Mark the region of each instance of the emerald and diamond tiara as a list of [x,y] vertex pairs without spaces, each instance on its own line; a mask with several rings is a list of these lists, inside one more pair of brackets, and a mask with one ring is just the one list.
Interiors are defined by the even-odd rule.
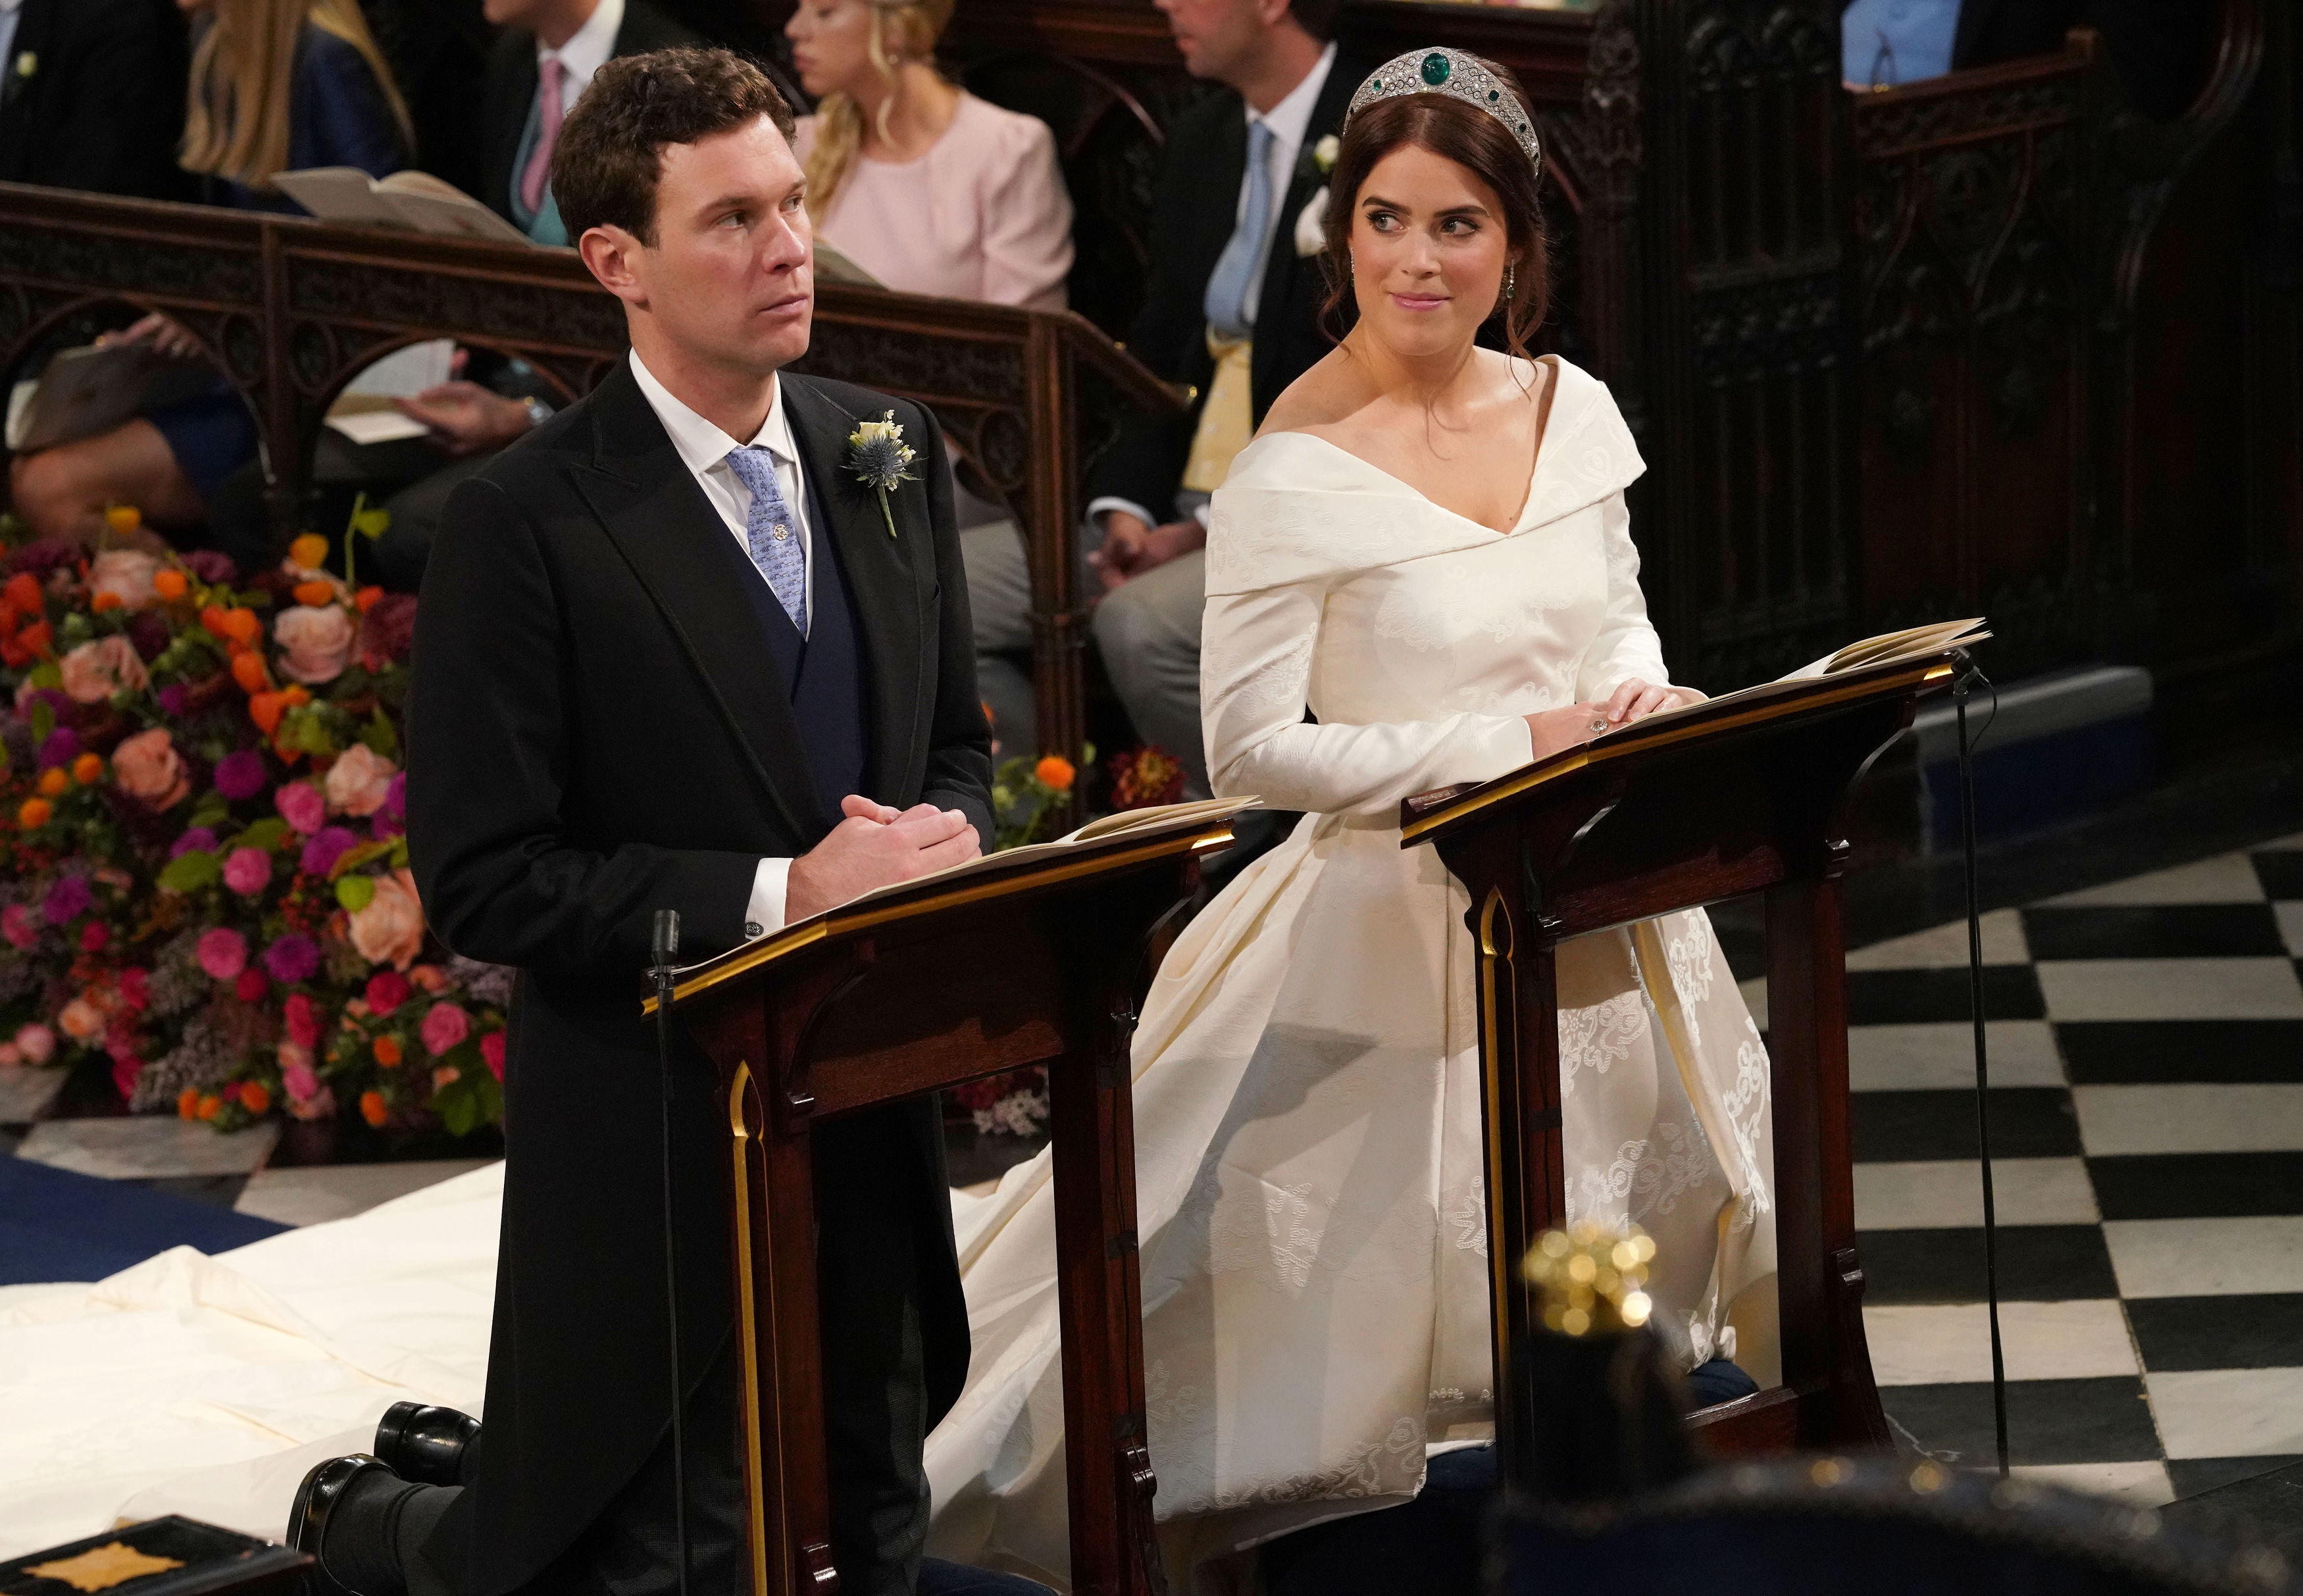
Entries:
[[1474,57],[1452,48],[1439,47],[1405,53],[1384,64],[1368,78],[1354,94],[1346,113],[1345,126],[1366,106],[1383,99],[1414,94],[1434,93],[1447,96],[1486,112],[1504,125],[1540,172],[1541,159],[1540,145],[1533,124],[1517,96]]

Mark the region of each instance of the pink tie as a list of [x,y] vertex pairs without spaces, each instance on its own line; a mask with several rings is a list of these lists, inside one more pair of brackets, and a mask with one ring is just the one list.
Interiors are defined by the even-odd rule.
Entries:
[[541,212],[544,201],[551,159],[562,120],[561,88],[565,67],[556,56],[549,56],[540,63],[539,95],[541,105],[540,127],[534,148],[521,179],[520,197],[524,208],[532,214]]

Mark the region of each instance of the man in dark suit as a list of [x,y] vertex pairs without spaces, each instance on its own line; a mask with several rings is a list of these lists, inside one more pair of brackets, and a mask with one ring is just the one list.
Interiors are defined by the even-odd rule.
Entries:
[[2210,39],[2219,21],[2220,8],[2197,0],[1853,0],[1843,11],[1843,78],[1854,88],[1887,87],[2012,60],[2062,53],[2069,29],[2083,26],[2097,29],[2135,106],[2146,115],[2170,120],[2188,109],[2202,86]]
[[[988,734],[977,699],[947,462],[934,418],[905,400],[779,372],[806,351],[812,312],[812,246],[789,108],[759,69],[723,51],[678,50],[612,62],[561,131],[551,180],[587,266],[626,306],[632,350],[591,393],[511,447],[456,494],[422,592],[409,727],[409,843],[428,920],[451,949],[520,970],[509,1031],[505,1211],[484,1432],[454,1460],[389,1422],[375,1457],[333,1459],[306,1480],[291,1534],[359,1593],[665,1592],[677,1589],[655,1047],[637,1004],[655,911],[680,912],[683,960],[704,958],[869,889],[973,857],[991,833]],[[849,1596],[913,1591],[928,1513],[923,1438],[959,1391],[969,1353],[936,1110],[925,1102],[827,1125],[815,1141],[834,1561]],[[718,1596],[738,1587],[743,1550],[724,1143],[702,1055],[683,1037],[675,1060],[674,1157],[691,1591]],[[852,429],[890,410],[922,460],[883,504],[845,464]]]
[[502,29],[489,59],[482,141],[482,201],[541,243],[564,245],[571,241],[544,181],[564,115],[608,59],[704,42],[696,34],[643,0],[485,0],[486,21]]
[[190,198],[195,190],[175,160],[183,126],[188,62],[183,22],[170,0],[0,0],[0,181],[152,198]]
[[[1199,716],[1198,663],[1206,499],[1278,394],[1331,347],[1318,325],[1327,286],[1320,256],[1298,246],[1298,225],[1325,181],[1321,141],[1339,132],[1345,110],[1369,67],[1344,57],[1329,36],[1336,0],[1158,0],[1192,74],[1224,87],[1179,116],[1168,131],[1150,228],[1153,270],[1146,303],[1127,347],[1159,375],[1197,390],[1187,415],[1130,427],[1096,465],[1089,480],[1090,517],[1103,535],[1092,559],[1104,590],[1092,626],[1108,671],[1139,733],[1184,760],[1193,795],[1204,795],[1207,779]],[[970,571],[987,606],[1000,586],[996,573]]]

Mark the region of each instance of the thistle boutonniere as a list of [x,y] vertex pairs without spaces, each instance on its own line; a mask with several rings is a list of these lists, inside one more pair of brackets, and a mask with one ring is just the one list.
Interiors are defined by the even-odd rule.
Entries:
[[904,440],[904,427],[894,422],[892,410],[888,410],[880,420],[860,422],[848,438],[848,467],[863,485],[876,491],[891,539],[897,536],[889,495],[900,483],[915,479],[908,468],[916,458],[915,452]]

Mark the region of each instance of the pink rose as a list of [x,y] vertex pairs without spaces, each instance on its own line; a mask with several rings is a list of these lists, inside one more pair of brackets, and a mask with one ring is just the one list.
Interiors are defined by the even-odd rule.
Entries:
[[57,1016],[57,1024],[65,1034],[80,1042],[89,1042],[102,1033],[106,1025],[106,1017],[102,1009],[84,995],[72,999],[65,1004]]
[[105,701],[119,691],[140,691],[148,682],[148,673],[131,642],[125,635],[114,634],[83,643],[65,653],[60,661],[63,690],[77,702],[92,703]]
[[274,625],[274,641],[283,651],[278,662],[283,675],[308,685],[318,685],[333,680],[344,671],[356,634],[356,623],[342,607],[298,605],[286,610]]
[[311,1099],[318,1095],[322,1086],[313,1066],[313,1054],[310,1048],[292,1042],[283,1042],[278,1048],[278,1060],[281,1067],[283,1088],[291,1099]]
[[55,1034],[46,1026],[37,1023],[28,1023],[21,1028],[13,1040],[26,1063],[36,1065],[44,1064],[54,1055],[56,1045]]
[[27,905],[13,904],[0,911],[0,937],[17,948],[30,948],[38,939],[40,923],[33,918],[32,911]]
[[235,980],[246,967],[249,949],[246,940],[239,931],[227,928],[214,928],[203,933],[196,944],[196,957],[203,970],[213,979],[221,981]]
[[363,818],[373,814],[385,801],[398,767],[364,744],[356,743],[333,762],[325,777],[326,801],[333,811]]
[[223,865],[224,882],[232,891],[244,896],[251,896],[260,893],[270,881],[273,871],[272,857],[265,850],[245,845],[232,851]]
[[444,1054],[466,1039],[470,1031],[470,1016],[460,1006],[451,1003],[435,1003],[426,1014],[419,1028],[420,1037],[427,1052],[436,1057]]
[[0,1043],[0,1067],[10,1067],[21,1065],[24,1061],[20,1048],[13,1042]]
[[410,869],[403,868],[375,878],[375,893],[367,905],[349,917],[349,935],[354,948],[373,965],[389,964],[404,972],[421,951],[424,931],[422,911]]
[[113,757],[114,777],[122,790],[156,811],[164,811],[181,800],[190,791],[190,777],[183,760],[176,750],[169,729],[156,727],[126,738],[115,749]]
[[506,1046],[506,1033],[501,1030],[485,1033],[480,1039],[479,1046],[483,1059],[498,1082],[503,1079]]
[[325,824],[327,803],[318,789],[307,781],[283,784],[274,793],[276,811],[299,834],[309,837]]
[[89,583],[91,594],[109,592],[116,596],[126,609],[136,610],[152,603],[156,596],[152,580],[161,563],[156,556],[139,550],[120,548],[98,554],[92,562]]
[[333,1118],[336,1113],[336,1105],[329,1088],[322,1083],[311,1096],[299,1096],[291,1092],[288,1113],[298,1121],[324,1121]]

